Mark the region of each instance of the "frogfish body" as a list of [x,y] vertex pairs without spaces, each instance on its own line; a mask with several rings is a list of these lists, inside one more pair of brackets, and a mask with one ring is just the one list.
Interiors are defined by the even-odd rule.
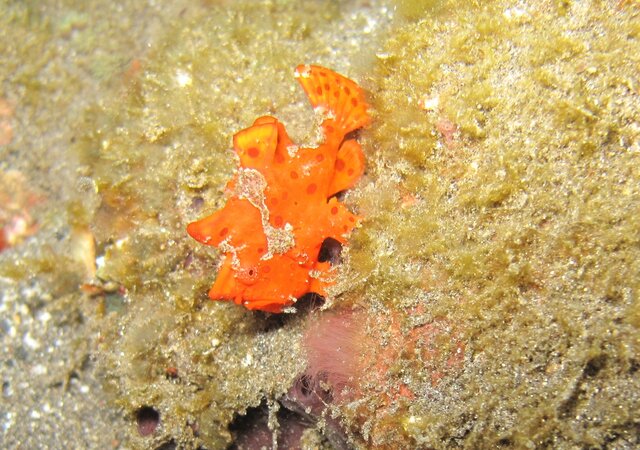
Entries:
[[370,121],[363,92],[353,81],[323,67],[302,65],[295,69],[295,75],[316,111],[323,114],[322,129],[325,141],[316,148],[298,148],[289,138],[283,125],[275,117],[265,116],[256,119],[252,126],[237,133],[233,139],[234,149],[239,158],[239,166],[227,187],[228,198],[224,207],[211,215],[188,225],[186,232],[201,243],[219,248],[225,254],[217,277],[209,292],[209,298],[216,300],[231,300],[250,309],[278,313],[309,291],[325,296],[325,289],[335,281],[330,262],[319,259],[322,243],[329,237],[345,245],[347,237],[359,220],[334,196],[339,192],[352,187],[364,171],[364,155],[359,144],[348,136],[350,132],[368,125]]

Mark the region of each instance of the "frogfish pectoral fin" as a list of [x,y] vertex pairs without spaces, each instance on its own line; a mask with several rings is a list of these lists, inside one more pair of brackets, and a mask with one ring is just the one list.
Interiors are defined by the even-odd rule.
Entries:
[[362,175],[365,168],[365,158],[360,144],[354,140],[345,140],[342,144],[337,154],[335,164],[335,171],[329,189],[329,197],[341,191],[351,188]]

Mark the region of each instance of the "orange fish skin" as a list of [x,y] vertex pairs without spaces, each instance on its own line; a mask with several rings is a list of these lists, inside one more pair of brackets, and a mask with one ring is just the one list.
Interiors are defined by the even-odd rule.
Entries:
[[316,112],[323,114],[322,128],[325,140],[316,148],[297,148],[289,138],[283,125],[275,117],[265,116],[256,119],[252,126],[235,134],[233,139],[234,149],[240,161],[234,177],[227,185],[228,200],[223,208],[187,226],[187,233],[201,243],[219,248],[224,254],[217,278],[209,292],[209,298],[216,300],[230,300],[249,309],[279,313],[309,291],[325,295],[325,289],[333,283],[334,274],[329,263],[317,261],[324,239],[332,238],[346,245],[348,235],[359,221],[334,194],[352,187],[364,172],[365,158],[360,146],[354,139],[344,139],[347,134],[371,123],[363,91],[351,80],[323,67],[310,65],[297,66],[294,74],[302,86]]

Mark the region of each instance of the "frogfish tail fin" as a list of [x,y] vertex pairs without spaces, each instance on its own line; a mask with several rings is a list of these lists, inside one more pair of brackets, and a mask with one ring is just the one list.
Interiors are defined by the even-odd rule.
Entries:
[[296,68],[294,75],[299,81],[315,110],[319,108],[325,110],[326,118],[322,123],[326,136],[338,133],[340,139],[350,132],[370,124],[370,118],[367,112],[368,107],[363,90],[353,81],[324,67],[313,65],[301,65]]

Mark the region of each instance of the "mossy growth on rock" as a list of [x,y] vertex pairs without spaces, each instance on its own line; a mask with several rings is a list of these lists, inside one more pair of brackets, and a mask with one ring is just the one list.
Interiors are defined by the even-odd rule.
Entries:
[[[639,114],[640,109],[638,7],[628,2],[459,2],[455,8],[410,10],[413,21],[398,29],[378,55],[379,61],[370,83],[376,123],[366,136],[368,149],[376,151],[369,166],[369,180],[351,197],[367,220],[352,238],[344,298],[380,317],[400,317],[407,343],[415,326],[445,321],[462,336],[465,345],[463,367],[439,366],[447,374],[436,383],[424,374],[430,358],[447,353],[446,346],[428,355],[406,352],[386,381],[389,393],[401,383],[411,391],[413,400],[380,413],[380,403],[373,396],[342,408],[354,427],[365,431],[370,446],[385,448],[572,447],[614,445],[631,448],[637,437],[640,403],[638,322],[640,207]],[[372,331],[393,339],[395,331],[374,323]]]
[[[353,5],[340,8],[338,2],[249,2],[201,5],[188,10],[167,28],[150,50],[127,63],[113,87],[114,94],[88,107],[73,147],[100,200],[91,223],[99,259],[97,277],[120,285],[123,294],[107,300],[102,325],[101,361],[112,394],[130,420],[129,441],[134,448],[153,448],[172,443],[181,448],[223,449],[233,440],[228,425],[246,410],[282,396],[306,365],[299,344],[305,316],[281,320],[250,312],[234,304],[209,301],[206,294],[215,277],[219,254],[213,249],[198,244],[186,235],[186,224],[219,209],[225,201],[224,188],[236,164],[231,147],[233,134],[248,126],[260,115],[277,115],[297,143],[311,141],[316,132],[312,111],[292,73],[301,62],[323,64],[347,75],[353,61],[372,61],[370,48],[388,20],[384,15],[368,33],[370,41],[364,45],[353,38],[367,22],[369,9]],[[338,56],[327,42],[338,32],[345,38]]]

